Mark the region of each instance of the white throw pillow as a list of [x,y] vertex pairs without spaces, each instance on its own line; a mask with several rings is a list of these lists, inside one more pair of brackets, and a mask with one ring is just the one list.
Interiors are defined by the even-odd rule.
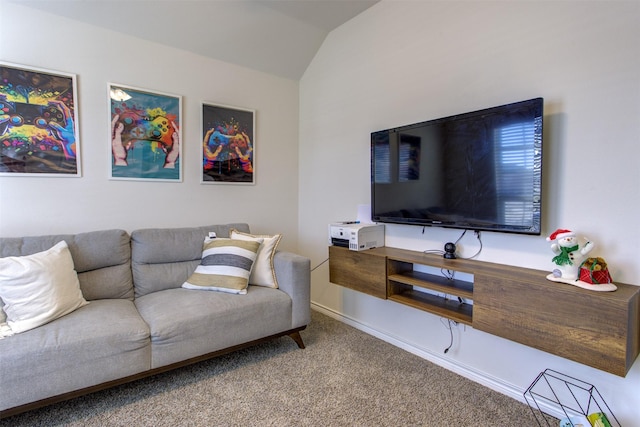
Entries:
[[7,322],[13,333],[20,333],[43,325],[67,314],[87,304],[82,294],[72,258],[66,242],[62,241],[58,243],[49,250],[26,256],[0,258],[0,297],[4,304],[3,310],[6,314]]
[[246,294],[250,275],[261,242],[235,240],[224,238],[206,238],[203,245],[202,261],[193,273],[181,287],[188,289],[207,290],[238,294]]
[[6,315],[4,312],[3,308],[4,304],[1,298],[0,299],[0,339],[4,339],[2,338],[13,335],[13,333],[6,322]]
[[238,230],[232,229],[230,235],[232,239],[255,241],[262,241],[258,252],[256,261],[249,280],[248,284],[273,288],[278,288],[278,285],[273,264],[273,258],[282,235],[280,234],[272,235],[254,235],[237,231]]

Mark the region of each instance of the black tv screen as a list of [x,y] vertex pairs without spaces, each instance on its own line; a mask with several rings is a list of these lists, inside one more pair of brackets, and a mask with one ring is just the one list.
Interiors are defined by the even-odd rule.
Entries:
[[529,234],[541,234],[542,129],[543,125],[543,98],[529,100],[371,133],[371,198],[372,220],[376,222],[420,225]]

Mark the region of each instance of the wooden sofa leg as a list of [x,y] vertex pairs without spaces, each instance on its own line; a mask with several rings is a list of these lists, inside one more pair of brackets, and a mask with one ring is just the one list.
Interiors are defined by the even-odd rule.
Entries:
[[305,349],[305,346],[299,331],[297,331],[290,334],[289,335],[296,343],[300,349]]

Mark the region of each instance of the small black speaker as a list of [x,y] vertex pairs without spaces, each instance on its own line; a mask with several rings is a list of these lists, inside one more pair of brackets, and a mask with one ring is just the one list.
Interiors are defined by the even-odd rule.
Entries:
[[456,246],[453,242],[449,242],[445,244],[444,248],[445,252],[443,256],[446,259],[455,259],[456,257],[456,253],[455,255],[456,250]]

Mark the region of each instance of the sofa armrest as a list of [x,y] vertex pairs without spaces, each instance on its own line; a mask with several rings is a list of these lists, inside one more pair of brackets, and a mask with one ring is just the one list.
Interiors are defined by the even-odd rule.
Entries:
[[310,321],[310,286],[311,282],[310,269],[310,259],[290,252],[277,251],[274,256],[274,267],[278,285],[281,290],[289,295],[292,300],[292,328],[295,328],[308,325]]

